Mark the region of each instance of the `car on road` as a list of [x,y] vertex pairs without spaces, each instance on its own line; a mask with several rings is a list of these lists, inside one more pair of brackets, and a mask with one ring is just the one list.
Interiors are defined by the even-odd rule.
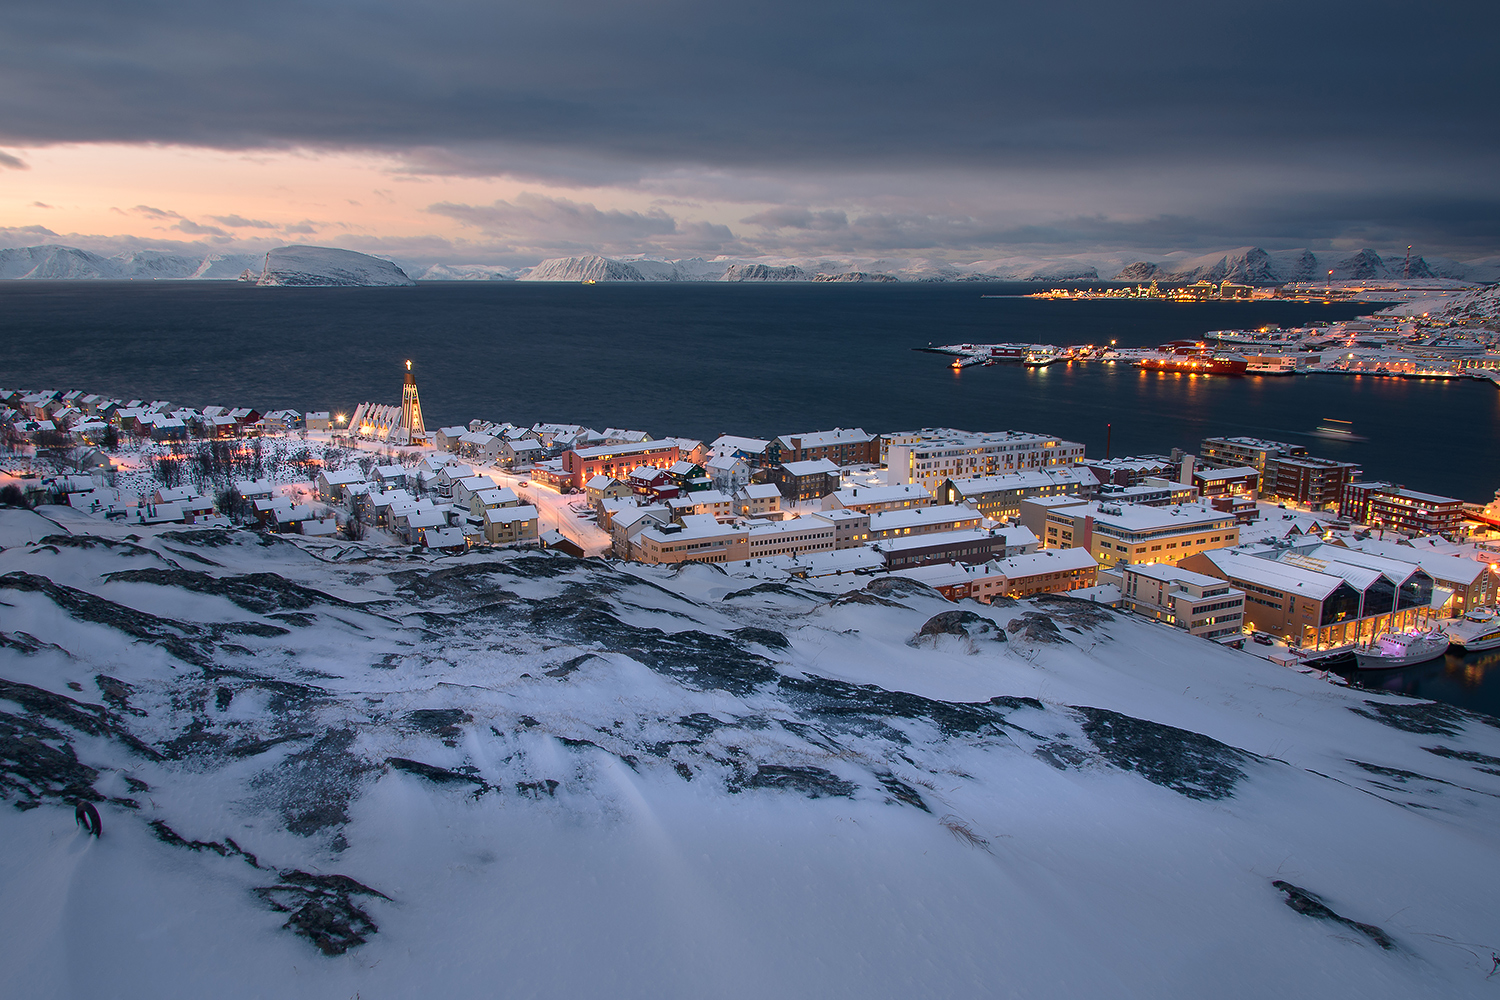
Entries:
[[1253,641],[1258,644],[1265,645],[1274,645],[1275,639],[1267,633],[1261,632],[1255,632],[1252,636]]

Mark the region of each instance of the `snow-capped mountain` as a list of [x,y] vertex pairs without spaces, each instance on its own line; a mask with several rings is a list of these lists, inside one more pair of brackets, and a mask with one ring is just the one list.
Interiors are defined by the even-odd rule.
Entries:
[[[1492,719],[1417,699],[1341,688],[1184,633],[1066,596],[955,605],[924,586],[889,576],[838,594],[810,582],[758,583],[708,565],[644,568],[528,551],[439,558],[239,530],[112,525],[64,508],[0,512],[0,798],[0,941],[10,995],[32,997],[114,995],[164,998],[493,996],[678,998],[1019,996],[1489,998],[1500,886],[1500,729]],[[79,802],[103,818],[98,840],[74,826]]]
[[120,277],[118,265],[109,259],[85,250],[63,246],[47,245],[21,248],[0,249],[0,279],[107,279]]
[[352,251],[334,248],[296,245],[274,249],[265,255],[264,264],[256,284],[262,286],[369,286],[414,285],[414,281],[397,265],[389,261]]
[[[648,280],[645,274],[630,263],[597,255],[579,257],[546,259],[534,267],[520,280],[531,281],[642,281]],[[651,280],[671,280],[655,278]]]
[[1500,263],[1492,259],[1464,262],[1444,258],[1412,256],[1408,264],[1404,251],[1382,253],[1366,248],[1354,252],[1299,249],[1268,252],[1260,247],[1245,247],[1234,250],[1195,255],[1184,253],[1166,255],[1160,262],[1136,261],[1114,274],[1114,280],[1184,282],[1228,280],[1250,285],[1277,285],[1290,282],[1325,280],[1332,270],[1332,280],[1379,280],[1441,278],[1477,282],[1500,281]]
[[429,267],[418,275],[418,280],[427,281],[470,281],[515,280],[518,274],[515,270],[498,265],[468,264],[453,265],[437,264]]

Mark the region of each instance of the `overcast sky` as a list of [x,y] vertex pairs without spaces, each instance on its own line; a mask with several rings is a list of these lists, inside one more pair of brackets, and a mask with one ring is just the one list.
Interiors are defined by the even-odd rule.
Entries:
[[694,2],[265,0],[252,5],[56,0],[8,9],[0,41],[0,231],[3,242],[246,250],[299,240],[427,261],[522,263],[568,253],[917,255],[961,261],[1116,250],[1148,256],[1175,249],[1397,246],[1464,259],[1500,253],[1500,187],[1495,5],[1474,3],[1268,1],[1237,5],[1075,0],[1017,3]]

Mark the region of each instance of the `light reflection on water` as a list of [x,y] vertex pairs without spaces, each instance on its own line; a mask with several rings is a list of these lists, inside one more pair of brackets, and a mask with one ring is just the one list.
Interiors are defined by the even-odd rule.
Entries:
[[1440,659],[1395,670],[1365,671],[1357,670],[1339,671],[1352,681],[1368,689],[1398,693],[1440,701],[1463,708],[1500,717],[1500,648],[1465,654],[1450,652]]

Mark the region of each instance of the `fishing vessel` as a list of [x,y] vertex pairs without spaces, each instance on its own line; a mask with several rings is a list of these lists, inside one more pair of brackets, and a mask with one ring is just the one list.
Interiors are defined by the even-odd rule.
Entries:
[[1495,611],[1488,609],[1478,609],[1471,611],[1462,618],[1446,623],[1442,630],[1453,646],[1471,652],[1500,648],[1500,618]]
[[1448,636],[1436,631],[1385,633],[1375,637],[1370,644],[1355,647],[1354,654],[1359,668],[1364,670],[1397,668],[1430,661],[1443,655],[1450,643]]
[[1136,362],[1137,366],[1145,370],[1205,375],[1245,375],[1249,364],[1243,356],[1225,354],[1219,355],[1180,354],[1173,353],[1142,357]]

